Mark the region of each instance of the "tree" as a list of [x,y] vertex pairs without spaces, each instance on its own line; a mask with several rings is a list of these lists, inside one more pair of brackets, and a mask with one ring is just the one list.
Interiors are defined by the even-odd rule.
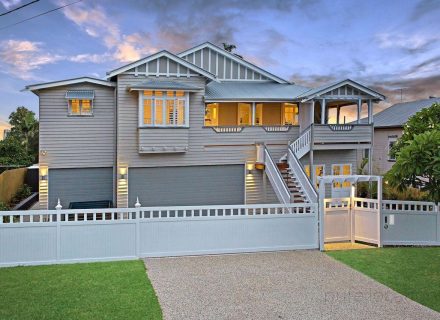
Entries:
[[9,123],[13,126],[10,133],[8,135],[3,141],[0,141],[0,165],[5,166],[26,166],[38,161],[38,154],[39,124],[33,112],[24,107],[18,107],[16,111],[11,113],[9,117]]
[[0,142],[0,166],[27,166],[33,163],[34,157],[28,153],[26,151],[23,147],[21,141],[16,138],[16,137],[8,135],[6,139]]
[[[391,186],[396,187],[401,191],[405,190],[409,187],[414,187],[419,188],[423,191],[427,191],[429,199],[436,202],[440,202],[440,130],[428,128],[426,132],[414,135],[412,140],[407,140],[397,154],[397,159],[390,171],[386,174],[385,178]],[[407,132],[406,137],[410,136]]]
[[26,153],[30,155],[34,162],[38,161],[38,149],[39,129],[39,125],[38,121],[35,117],[35,113],[22,106],[18,107],[16,111],[11,113],[9,117],[9,122],[12,126],[10,136],[13,137],[20,142],[24,149]]
[[423,133],[427,131],[436,130],[440,130],[440,103],[434,103],[431,107],[425,108],[421,110],[409,118],[407,122],[404,126],[404,131],[402,136],[396,142],[391,150],[391,155],[397,158],[399,153],[402,148],[406,146],[409,142],[413,140],[416,135]]

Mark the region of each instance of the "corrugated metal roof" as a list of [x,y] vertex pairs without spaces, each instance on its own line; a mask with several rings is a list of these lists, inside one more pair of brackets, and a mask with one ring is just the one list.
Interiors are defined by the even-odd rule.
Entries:
[[251,83],[253,82],[228,81],[220,83],[214,82],[209,83],[206,87],[205,96],[205,100],[209,101],[218,100],[229,100],[242,101],[246,100],[259,101],[264,101],[291,100],[296,98],[303,93],[311,89],[302,86],[291,84],[283,84],[272,82],[259,82]]
[[137,90],[154,89],[173,90],[192,91],[199,90],[203,89],[201,88],[184,83],[180,82],[172,81],[167,81],[152,80],[138,84],[134,84],[130,86],[129,87],[130,90]]
[[94,90],[70,90],[66,92],[66,99],[88,99],[93,100],[94,98]]
[[[401,103],[395,104],[384,110],[378,113],[373,116],[374,123],[374,127],[398,127],[402,126],[407,122],[408,118],[424,108],[429,107],[436,102],[440,102],[440,97],[436,98],[433,98]],[[367,123],[367,118],[361,119],[361,123]]]

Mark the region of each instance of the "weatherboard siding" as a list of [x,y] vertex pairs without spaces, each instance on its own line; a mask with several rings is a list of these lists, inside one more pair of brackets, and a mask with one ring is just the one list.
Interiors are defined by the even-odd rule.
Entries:
[[402,128],[398,128],[380,129],[376,128],[374,131],[373,159],[373,174],[384,174],[391,169],[395,162],[389,160],[389,149],[388,145],[390,137],[401,137],[403,130]]
[[[40,133],[40,165],[48,165],[50,169],[56,168],[101,167],[113,166],[115,154],[115,120],[114,89],[93,84],[79,84],[47,89],[39,91],[40,105],[39,109]],[[93,116],[68,116],[68,107],[65,95],[67,90],[94,90],[95,94],[93,105]]]
[[[211,127],[204,127],[204,113],[203,90],[190,94],[189,103],[189,130],[177,128],[171,129],[165,134],[158,134],[160,129],[138,129],[138,93],[126,90],[130,85],[145,82],[147,78],[143,76],[126,75],[122,74],[118,76],[118,162],[126,163],[131,167],[185,166],[198,165],[243,164],[246,161],[254,161],[256,157],[255,142],[265,142],[270,150],[276,154],[281,154],[286,152],[287,143],[296,139],[299,133],[299,127],[291,127],[288,132],[267,132],[261,127],[245,127],[241,133],[216,133]],[[179,153],[139,154],[139,130],[142,130],[141,137],[142,144],[146,144],[149,140],[157,146],[168,145],[174,136],[177,142],[182,139],[178,135],[188,135],[188,151]],[[207,80],[202,76],[186,78],[168,77],[154,77],[155,80],[180,81],[195,86],[203,88]]]
[[182,58],[191,63],[192,63],[205,70],[216,75],[221,80],[270,80],[266,76],[247,67],[243,64],[236,61],[218,52],[205,47],[187,55],[182,56]]

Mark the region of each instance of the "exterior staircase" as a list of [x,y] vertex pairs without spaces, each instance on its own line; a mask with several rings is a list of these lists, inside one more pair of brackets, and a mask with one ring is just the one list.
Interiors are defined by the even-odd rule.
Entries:
[[280,172],[282,177],[286,184],[291,195],[291,203],[304,203],[308,201],[303,191],[301,186],[294,173],[286,161],[284,161],[276,164]]

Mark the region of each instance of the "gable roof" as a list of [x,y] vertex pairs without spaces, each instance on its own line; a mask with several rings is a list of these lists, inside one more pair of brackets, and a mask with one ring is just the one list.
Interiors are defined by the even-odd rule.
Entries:
[[226,81],[219,83],[212,82],[207,85],[205,91],[205,101],[283,101],[291,101],[298,97],[301,94],[310,89],[308,88],[292,84],[283,84],[271,82],[255,82]]
[[37,90],[49,88],[54,87],[69,85],[81,83],[90,83],[111,87],[115,87],[115,83],[105,80],[89,77],[78,77],[80,78],[75,78],[57,81],[42,83],[30,85],[26,86],[24,90],[28,90],[33,92]]
[[[432,97],[432,98],[413,101],[400,103],[395,104],[382,111],[378,113],[373,116],[374,124],[374,128],[399,127],[403,127],[410,117],[416,113],[424,108],[429,107],[436,102],[440,103],[440,97]],[[367,118],[361,119],[361,123],[367,123]]]
[[303,102],[307,101],[327,92],[343,86],[345,85],[349,85],[376,98],[378,100],[385,100],[386,97],[378,92],[367,87],[359,83],[347,78],[348,79],[333,82],[310,90],[304,94],[300,97],[304,99]]
[[207,48],[225,56],[229,58],[237,63],[242,65],[254,71],[263,75],[269,79],[279,83],[287,84],[290,81],[285,80],[259,67],[252,63],[240,58],[232,53],[225,50],[215,45],[210,42],[206,42],[189,49],[182,52],[177,55],[182,58],[190,54],[202,49]]
[[141,65],[162,57],[166,57],[171,60],[186,67],[187,68],[196,72],[214,81],[218,81],[215,75],[187,61],[173,54],[166,50],[163,50],[156,53],[121,67],[108,72],[107,73],[107,79]]

